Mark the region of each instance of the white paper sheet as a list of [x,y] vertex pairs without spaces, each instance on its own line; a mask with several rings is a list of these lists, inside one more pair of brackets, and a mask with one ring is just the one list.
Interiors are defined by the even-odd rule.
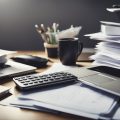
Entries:
[[120,36],[110,36],[106,35],[101,32],[97,32],[99,33],[88,34],[84,36],[90,37],[90,39],[104,41],[111,42],[120,43]]
[[11,51],[0,49],[0,64],[5,64],[7,62],[8,56],[9,55],[17,52],[15,51]]
[[93,65],[97,66],[95,65],[100,66],[105,66],[113,68],[120,69],[120,67],[115,65],[115,64],[110,63],[103,61],[95,61],[91,64]]
[[[91,59],[94,59],[96,62],[101,63],[107,64],[105,66],[111,65],[115,68],[118,67],[116,68],[120,69],[120,60],[116,60],[116,59],[103,55],[98,54],[91,56]],[[95,65],[95,64],[94,63],[94,65]]]
[[95,46],[96,51],[95,55],[90,56],[90,59],[95,60],[93,63],[93,65],[102,65],[111,67],[115,68],[120,69],[120,36],[110,36],[103,34],[101,32],[97,33],[96,33],[85,35],[88,36],[92,39],[101,40],[105,41],[103,42],[99,42],[96,46],[96,48]]
[[[52,90],[41,92],[26,95],[22,95],[18,97],[24,99],[32,99],[37,101],[54,105],[71,109],[75,109],[74,110],[86,112],[94,114],[98,114],[102,112],[106,112],[109,108],[113,102],[115,100],[112,98],[110,98],[102,94],[99,94],[99,93],[85,87],[80,87],[80,85],[72,85],[70,86],[54,90]],[[89,94],[89,98],[88,96]]]
[[120,47],[120,43],[108,42],[101,42],[96,45],[98,47],[104,47],[109,48],[113,49],[111,48],[118,49],[119,51]]
[[91,57],[92,59],[104,62],[112,63],[116,65],[117,67],[117,65],[120,66],[120,60],[116,60],[115,58],[111,58],[111,57],[99,54],[95,54],[97,55],[92,55]]
[[39,102],[35,102],[35,107],[39,109],[39,108],[43,107],[51,109],[49,110],[53,109],[57,111],[62,111],[62,112],[71,114],[81,116],[88,118],[97,119],[99,118],[99,115],[97,114],[93,114],[85,112],[72,109],[67,108],[63,107],[65,108],[58,106],[57,106],[50,104]]
[[0,56],[6,55],[14,53],[16,53],[16,51],[11,51],[0,49]]
[[[31,100],[20,100],[12,96],[9,97],[5,99],[0,102],[0,105],[6,106],[10,106],[20,108],[30,109],[35,110],[42,111],[43,113],[43,111],[47,112],[51,112],[53,111],[48,111],[48,110],[44,108],[40,108],[34,107],[33,102],[35,101]],[[14,103],[12,104],[9,103]]]
[[115,53],[108,50],[103,49],[102,51],[102,49],[100,50],[95,54],[101,55],[105,55],[103,56],[109,57],[113,59],[120,60],[120,57],[118,53]]
[[120,45],[119,43],[107,42],[101,42],[97,44],[95,49],[97,50],[95,55],[90,56],[90,59],[92,59],[96,61],[92,63],[94,64],[92,65],[102,65],[111,67],[115,68],[120,69]]

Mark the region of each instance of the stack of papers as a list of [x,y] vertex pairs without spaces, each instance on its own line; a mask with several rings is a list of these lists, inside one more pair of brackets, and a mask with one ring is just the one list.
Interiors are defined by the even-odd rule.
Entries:
[[[97,90],[97,91],[94,89],[88,86],[84,85],[80,83],[75,83],[77,84],[62,87],[58,88],[47,89],[43,91],[42,90],[38,91],[28,92],[22,93],[16,97],[6,99],[0,103],[0,104],[4,105],[8,105],[16,107],[24,108],[42,111],[56,113],[62,112],[80,116],[89,117],[87,118],[97,119],[101,118],[100,114],[103,113],[108,113],[108,112],[114,104],[119,98],[113,95]],[[66,70],[71,69],[75,69],[78,67],[70,67],[62,65],[63,64],[56,63],[49,70],[44,73],[41,74],[47,74],[53,72],[57,72]],[[120,114],[120,110],[119,108],[113,118],[118,119],[120,119],[119,112]],[[102,119],[106,119],[107,118],[102,116]],[[89,94],[89,98],[88,96]]]
[[[28,94],[22,94],[17,98],[13,100],[12,100],[10,104],[14,106],[23,107],[25,108],[32,107],[35,109],[37,109],[46,108],[50,110],[54,110],[58,111],[72,114],[82,116],[93,118],[99,118],[99,114],[102,113],[106,113],[110,109],[112,105],[116,100],[116,98],[108,96],[103,93],[104,94],[95,91],[89,88],[90,87],[81,86],[80,84],[76,84],[74,85],[69,85],[71,86],[64,87],[57,89],[48,90],[41,92],[36,92]],[[89,99],[85,99],[88,97],[89,94]]]
[[[93,65],[97,65],[108,66],[114,68],[120,69],[120,33],[118,32],[115,34],[114,32],[116,31],[112,32],[112,28],[115,29],[120,29],[120,23],[104,22],[102,20],[102,23],[104,23],[104,27],[106,23],[106,26],[110,26],[110,30],[109,31],[109,27],[106,27],[108,28],[103,30],[103,25],[101,29],[102,29],[101,32],[85,35],[85,36],[89,36],[91,40],[92,39],[94,40],[103,41],[101,42],[100,42],[96,45],[95,50],[96,48],[96,52],[95,55],[90,56],[91,59],[94,60]],[[109,36],[108,34],[109,32]]]
[[101,31],[102,33],[107,35],[110,36],[120,36],[120,23],[113,22],[109,22],[101,21]]

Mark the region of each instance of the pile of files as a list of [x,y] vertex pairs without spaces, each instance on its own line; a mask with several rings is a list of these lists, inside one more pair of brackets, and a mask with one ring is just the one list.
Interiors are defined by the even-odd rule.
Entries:
[[101,21],[101,30],[100,32],[86,35],[84,36],[89,36],[90,38],[91,39],[100,41],[99,40],[101,41],[99,42],[98,43],[95,48],[96,49],[96,53],[94,55],[90,56],[90,59],[94,60],[93,65],[99,65],[106,66],[118,69],[120,69],[120,23],[110,22]]
[[[105,92],[102,92],[93,88],[82,84],[78,82],[78,83],[62,87],[53,87],[52,89],[48,88],[41,90],[26,92],[21,92],[17,97],[13,96],[11,96],[7,98],[0,102],[0,105],[6,105],[15,107],[22,108],[30,109],[39,111],[50,112],[57,114],[62,113],[60,112],[67,113],[79,116],[83,116],[88,118],[97,119],[103,119],[101,120],[111,119],[108,117],[112,117],[114,119],[120,119],[120,115],[119,117],[120,112],[120,108],[119,105],[117,110],[116,107],[119,97],[109,94]],[[53,66],[44,72],[39,74],[47,74],[53,72],[59,72],[61,71],[70,70],[70,69],[74,71],[78,68],[79,70],[79,67],[76,67],[64,66],[60,63],[55,63]],[[114,110],[117,112],[115,114],[113,111],[111,115],[111,111],[114,106],[116,106]],[[100,113],[104,113],[108,115],[110,116],[104,116]],[[88,96],[89,94],[89,98]]]

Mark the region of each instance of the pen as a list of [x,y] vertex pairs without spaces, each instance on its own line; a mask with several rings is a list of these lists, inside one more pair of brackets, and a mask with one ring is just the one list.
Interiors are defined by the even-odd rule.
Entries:
[[40,26],[36,24],[35,27],[37,31],[41,36],[44,42],[47,42],[48,36],[46,33],[45,29],[43,24],[40,25],[42,26]]
[[35,26],[35,27],[38,32],[40,32],[40,28],[39,27],[36,23]]
[[47,27],[47,28],[46,30],[44,24],[41,24],[40,26],[36,24],[35,27],[37,31],[41,36],[44,42],[54,44],[52,43],[56,44],[57,43],[56,40],[56,34],[60,31],[58,30],[59,24],[55,23],[53,23],[51,27]]
[[54,22],[52,27],[55,34],[56,30],[57,32],[56,28],[57,30],[56,26],[56,22],[55,24]]
[[44,32],[46,32],[44,25],[45,24],[41,24],[40,28],[42,32],[46,33]]

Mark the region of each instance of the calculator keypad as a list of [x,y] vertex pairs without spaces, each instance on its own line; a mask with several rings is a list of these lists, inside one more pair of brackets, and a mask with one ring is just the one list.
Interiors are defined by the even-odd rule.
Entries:
[[77,80],[77,77],[69,73],[65,72],[57,72],[55,73],[43,75],[33,74],[35,75],[29,75],[17,77],[13,78],[14,81],[18,87],[22,90],[27,89],[25,90],[35,88],[48,86],[53,85],[59,84],[63,83],[74,82]]

